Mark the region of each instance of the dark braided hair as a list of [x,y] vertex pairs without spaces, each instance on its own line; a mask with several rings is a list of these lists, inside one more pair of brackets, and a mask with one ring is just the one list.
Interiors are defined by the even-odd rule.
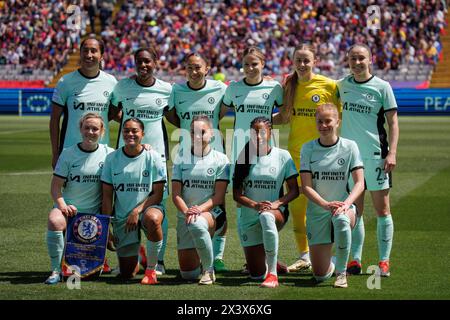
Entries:
[[[250,170],[251,164],[255,163],[256,153],[257,153],[254,147],[251,145],[251,141],[248,141],[245,146],[239,155],[236,162],[234,174],[233,179],[233,189],[240,189],[244,180],[248,177]],[[254,119],[250,124],[250,129],[256,124],[261,122],[265,124],[268,128],[272,129],[272,123],[267,117],[261,116]]]

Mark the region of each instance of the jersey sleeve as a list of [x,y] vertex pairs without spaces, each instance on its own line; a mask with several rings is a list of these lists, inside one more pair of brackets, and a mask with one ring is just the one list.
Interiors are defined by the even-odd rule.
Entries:
[[230,165],[228,159],[224,157],[220,163],[217,169],[216,182],[217,180],[221,181],[225,181],[229,182],[230,174]]
[[120,102],[120,82],[118,82],[114,87],[111,93],[109,98],[110,102],[113,106],[118,107]]
[[337,106],[340,115],[342,112],[342,105],[340,99],[339,91],[338,88],[337,83],[336,81],[332,81],[330,93],[331,95],[331,100],[333,104]]
[[295,164],[292,158],[288,152],[286,156],[287,160],[287,161],[285,165],[285,180],[286,180],[292,177],[296,177],[299,175],[296,168]]
[[65,80],[63,76],[58,82],[54,90],[52,97],[52,102],[60,106],[65,106],[67,101],[67,96],[65,88]]
[[357,145],[354,141],[352,141],[351,146],[351,150],[352,154],[350,164],[350,171],[353,171],[357,169],[364,168],[363,162],[360,154],[359,149]]
[[175,106],[175,97],[176,85],[174,85],[171,90],[170,93],[168,100],[168,109],[169,111],[173,109]]
[[277,83],[274,89],[275,99],[274,98],[275,103],[278,107],[282,107],[283,105],[283,89],[281,85],[282,84]]
[[162,182],[166,182],[167,180],[167,176],[165,163],[163,162],[162,157],[159,153],[153,152],[152,153],[153,162],[152,171],[152,178],[153,183]]
[[101,181],[104,183],[111,185],[113,184],[112,179],[112,158],[113,154],[111,153],[106,157],[105,162],[102,171],[101,177]]
[[310,164],[312,149],[310,146],[309,142],[308,144],[304,144],[301,149],[300,156],[300,173],[305,172],[312,172],[311,169]]
[[67,180],[68,177],[70,172],[70,165],[69,160],[67,156],[67,152],[63,151],[59,157],[56,165],[54,171],[54,175]]
[[398,108],[397,105],[395,97],[393,91],[392,87],[387,83],[383,91],[383,109],[386,111],[393,110]]
[[222,103],[226,106],[229,107],[231,107],[232,103],[232,96],[231,94],[233,85],[231,83],[226,89],[224,94]]

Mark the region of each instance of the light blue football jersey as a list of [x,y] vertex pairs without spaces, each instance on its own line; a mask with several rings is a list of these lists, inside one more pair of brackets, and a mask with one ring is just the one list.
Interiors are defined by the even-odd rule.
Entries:
[[206,155],[202,157],[198,157],[191,154],[191,158],[189,162],[180,161],[183,159],[175,158],[172,173],[172,181],[178,181],[182,183],[182,197],[188,207],[195,205],[199,205],[205,202],[214,195],[215,181],[225,181],[229,182],[230,170],[229,160],[226,155],[211,148],[211,151]]
[[[139,84],[135,79],[126,78],[119,81],[115,87],[111,95],[111,102],[114,106],[121,107],[123,112],[121,123],[121,128],[126,120],[134,117],[140,119],[144,124],[144,128],[145,134],[142,141],[143,144],[149,144],[159,153],[168,156],[168,142],[167,133],[163,119],[164,108],[167,106],[172,87],[170,83],[157,79],[152,86],[146,87]],[[124,146],[123,138],[120,129],[119,134],[117,147],[119,148]]]
[[205,114],[211,119],[214,131],[213,141],[211,142],[211,146],[216,150],[223,152],[223,139],[219,129],[219,120],[220,110],[224,94],[226,89],[226,85],[220,81],[207,79],[203,88],[197,89],[191,88],[188,83],[178,84],[174,84],[172,92],[169,101],[169,110],[175,108],[177,114],[180,120],[180,127],[185,132],[180,134],[181,140],[188,140],[186,147],[190,147],[190,128],[193,117],[197,115]]
[[355,82],[354,76],[350,75],[338,81],[339,94],[342,102],[342,121],[341,136],[356,142],[358,146],[363,159],[383,159],[387,156],[388,150],[388,139],[385,127],[385,112],[397,109],[397,105],[393,91],[389,83],[375,76],[362,83]]
[[167,179],[166,167],[162,159],[162,155],[152,149],[148,151],[143,149],[141,153],[133,158],[124,153],[124,148],[120,148],[109,155],[106,159],[101,178],[102,182],[113,186],[115,195],[115,202],[114,206],[115,212],[114,220],[118,222],[126,220],[131,210],[144,201],[152,193],[152,187],[154,183],[166,183]]
[[[247,197],[257,202],[264,201],[274,201],[279,199],[283,193],[283,185],[286,180],[292,177],[297,177],[298,175],[295,165],[288,151],[272,146],[271,151],[268,155],[257,157],[256,161],[257,162],[251,165],[249,175],[243,180],[243,194]],[[241,225],[245,227],[245,221],[254,221],[253,217],[259,213],[254,209],[242,206],[241,211]]]
[[279,82],[272,80],[264,80],[260,83],[255,85],[249,85],[243,80],[236,82],[231,82],[225,92],[223,103],[227,106],[234,109],[235,113],[234,133],[233,137],[232,158],[233,164],[246,143],[250,140],[250,125],[251,121],[258,117],[263,116],[272,121],[272,114],[275,107],[281,107],[283,102],[283,89]]
[[60,151],[82,141],[79,125],[79,121],[85,113],[92,112],[100,114],[104,121],[105,127],[105,133],[99,142],[103,144],[109,144],[109,129],[108,116],[110,95],[117,81],[113,76],[100,70],[98,75],[93,78],[88,78],[84,76],[77,70],[62,77],[58,82],[53,94],[52,101],[57,105],[63,108],[64,116],[63,122],[60,134]]
[[54,175],[66,180],[62,194],[66,203],[73,205],[82,213],[100,213],[102,198],[102,187],[100,179],[105,160],[108,154],[112,153],[115,150],[103,144],[99,144],[98,148],[94,151],[86,151],[80,148],[80,144],[76,144],[63,150],[59,157],[54,171]]
[[[310,172],[312,175],[312,187],[321,197],[327,201],[343,201],[349,196],[348,187],[348,181],[351,176],[351,172],[359,168],[363,168],[363,164],[357,144],[353,141],[340,137],[334,145],[330,146],[325,146],[321,145],[319,139],[313,140],[303,145],[301,152],[300,172]],[[310,214],[315,213],[319,214],[330,213],[319,206],[312,201],[308,201],[308,205],[307,210]]]

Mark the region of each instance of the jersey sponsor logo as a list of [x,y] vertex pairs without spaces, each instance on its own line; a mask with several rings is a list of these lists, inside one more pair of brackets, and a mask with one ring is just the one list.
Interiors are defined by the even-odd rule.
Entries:
[[313,95],[311,99],[312,99],[313,102],[318,103],[320,100],[320,95],[316,94],[314,95]]
[[184,112],[186,113],[181,113],[181,119],[190,120],[190,113],[188,112]]
[[159,98],[158,97],[155,101],[155,102],[158,106],[162,104],[162,100]]
[[269,94],[268,93],[264,93],[263,92],[262,97],[264,100],[268,100],[269,98]]
[[190,181],[189,180],[185,180],[184,182],[183,180],[183,187],[188,187],[189,189],[190,185]]
[[249,181],[243,182],[244,189],[245,188],[252,188],[253,184],[252,180],[247,180]]
[[343,158],[339,158],[341,159],[338,159],[337,163],[342,166],[343,165],[345,164],[345,160]]
[[75,175],[75,176],[71,174],[70,177],[70,181],[73,181],[80,182],[80,175]]
[[86,243],[92,243],[98,240],[98,239],[102,234],[102,225],[100,220],[96,217],[92,215],[83,215],[78,218],[74,223],[73,228],[73,233],[76,238],[81,242]]
[[245,112],[245,108],[244,105],[241,105],[236,108],[236,112]]
[[183,101],[179,101],[178,104],[183,104],[188,101],[186,100],[181,100]]
[[214,104],[215,102],[215,101],[214,97],[210,97],[208,100],[208,101],[210,104]]
[[84,102],[81,102],[77,104],[76,103],[74,100],[74,110],[78,110],[77,109],[81,110],[85,110],[85,106]]
[[247,234],[243,233],[245,234],[242,234],[242,237],[243,241],[247,241],[248,239],[248,238]]
[[119,184],[116,186],[114,186],[114,190],[116,191],[123,192],[124,190],[124,184],[122,183],[120,184]]
[[144,170],[142,173],[142,174],[144,177],[148,177],[149,175],[149,171],[148,170]]
[[126,112],[126,116],[127,115],[131,117],[135,117],[135,110],[127,110]]

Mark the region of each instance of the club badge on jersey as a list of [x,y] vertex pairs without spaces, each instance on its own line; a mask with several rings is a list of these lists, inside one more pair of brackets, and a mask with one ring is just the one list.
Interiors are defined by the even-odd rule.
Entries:
[[[104,264],[109,231],[110,216],[89,214],[85,213],[79,213],[75,216],[69,218],[66,236],[65,251],[63,261],[63,265],[73,270],[81,279],[101,272]],[[79,267],[74,269],[74,266]]]

